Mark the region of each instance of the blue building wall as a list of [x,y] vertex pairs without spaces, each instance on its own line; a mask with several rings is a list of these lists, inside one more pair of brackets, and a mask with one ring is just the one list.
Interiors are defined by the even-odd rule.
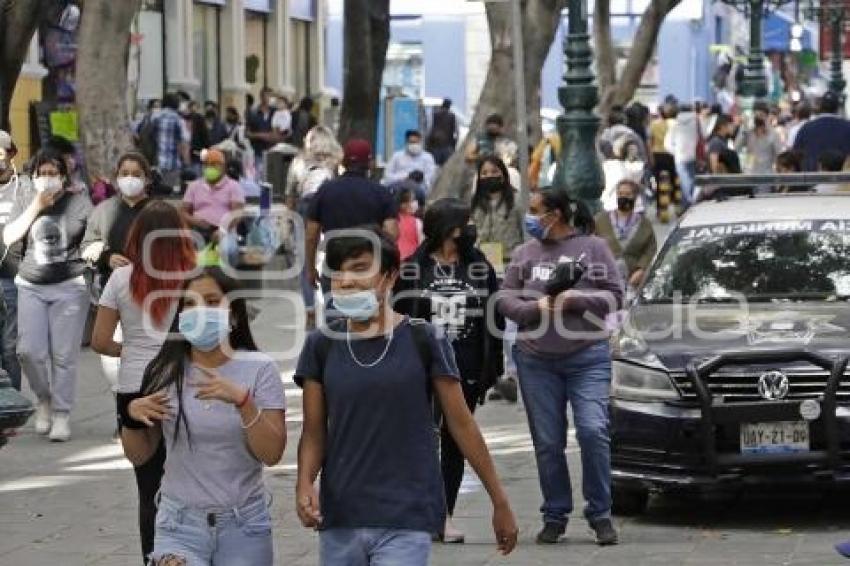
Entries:
[[341,18],[330,18],[326,23],[325,34],[325,55],[326,61],[324,83],[326,87],[334,89],[341,94],[343,90],[343,23]]
[[691,101],[695,99],[713,100],[710,81],[713,68],[713,56],[710,52],[710,46],[714,41],[715,19],[710,17],[697,24],[686,20],[670,20],[663,24],[659,38],[658,56],[660,65],[659,92],[660,97],[671,94],[682,100]]
[[[391,26],[391,43],[415,43],[422,44],[424,93],[425,97],[451,98],[457,108],[465,108],[467,100],[466,91],[466,48],[465,19],[460,16],[430,16],[426,17],[394,17]],[[339,18],[332,18],[328,21],[326,45],[327,57],[325,85],[342,92],[343,82],[343,24]]]

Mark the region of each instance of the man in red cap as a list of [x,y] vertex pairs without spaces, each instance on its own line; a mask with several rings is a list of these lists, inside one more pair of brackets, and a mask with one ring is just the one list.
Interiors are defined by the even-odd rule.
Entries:
[[[348,229],[369,225],[381,226],[392,238],[396,238],[398,233],[396,205],[388,189],[368,179],[373,159],[371,144],[367,140],[354,138],[345,143],[343,162],[345,173],[337,178],[326,182],[320,187],[311,201],[306,217],[306,268],[309,282],[315,287],[320,280],[316,264],[316,257],[320,235],[331,231]],[[323,288],[326,292],[330,285],[323,281]]]

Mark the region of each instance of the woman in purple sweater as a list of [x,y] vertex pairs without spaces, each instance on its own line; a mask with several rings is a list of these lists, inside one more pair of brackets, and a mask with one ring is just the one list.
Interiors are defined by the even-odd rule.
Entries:
[[[611,520],[611,481],[608,410],[611,364],[605,316],[620,309],[623,301],[623,290],[616,263],[605,241],[593,235],[593,217],[584,205],[570,199],[564,190],[546,189],[531,196],[529,213],[526,217],[526,229],[533,238],[515,250],[505,276],[499,308],[504,315],[518,324],[519,331],[514,352],[518,368],[519,382],[532,436],[544,502],[542,508],[544,527],[537,537],[538,544],[556,543],[564,533],[573,505],[572,493],[565,452],[567,436],[567,403],[571,404],[575,420],[576,435],[581,451],[584,497],[587,502],[584,514],[595,534],[598,544],[616,544],[618,537]],[[560,263],[577,262],[584,268],[582,276],[573,287],[555,294],[546,294],[547,284]],[[564,270],[558,269],[559,281]]]

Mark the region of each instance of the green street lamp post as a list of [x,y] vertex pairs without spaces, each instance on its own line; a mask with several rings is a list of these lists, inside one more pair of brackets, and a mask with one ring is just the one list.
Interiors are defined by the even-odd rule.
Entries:
[[823,0],[817,6],[814,0],[810,0],[806,13],[807,17],[829,24],[831,33],[830,75],[828,85],[828,89],[836,95],[841,103],[841,108],[844,108],[846,81],[843,74],[843,35],[845,24],[850,16],[850,3],[846,0]]
[[583,201],[593,212],[599,208],[599,200],[604,187],[604,177],[596,150],[596,139],[600,121],[593,110],[600,100],[592,68],[593,54],[589,44],[587,0],[570,0],[568,6],[568,33],[563,45],[566,61],[565,85],[559,89],[559,99],[565,111],[555,122],[562,141],[562,150],[555,175],[554,186],[566,189],[572,198]]
[[733,6],[749,17],[750,27],[750,46],[742,83],[739,90],[742,96],[758,99],[765,97],[768,93],[767,79],[764,64],[764,54],[762,45],[764,16],[769,10],[791,2],[791,0],[721,0],[726,4]]

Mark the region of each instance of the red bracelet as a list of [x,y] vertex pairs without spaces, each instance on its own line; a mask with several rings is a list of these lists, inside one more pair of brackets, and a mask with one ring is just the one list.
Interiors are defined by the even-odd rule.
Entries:
[[250,388],[248,391],[247,389],[243,399],[238,403],[234,406],[238,409],[241,409],[248,401],[251,396],[251,395]]

